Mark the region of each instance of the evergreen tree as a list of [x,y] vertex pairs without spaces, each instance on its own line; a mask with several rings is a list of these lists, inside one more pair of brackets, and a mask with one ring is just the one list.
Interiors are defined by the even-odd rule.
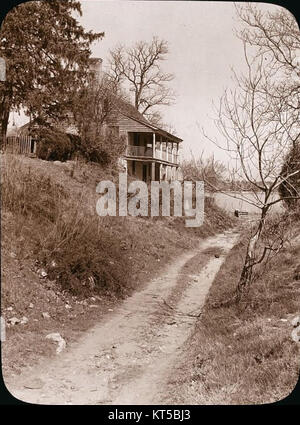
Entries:
[[80,2],[73,0],[46,0],[42,1],[33,1],[20,4],[9,12],[2,24],[0,32],[0,56],[6,60],[6,81],[0,83],[0,122],[1,138],[6,135],[10,110],[24,108],[25,112],[33,118],[37,117],[45,122],[49,119],[56,120],[67,118],[74,92],[78,89],[87,76],[89,58],[91,53],[90,46],[92,42],[102,38],[105,33],[86,32],[74,17],[75,13],[82,14]]

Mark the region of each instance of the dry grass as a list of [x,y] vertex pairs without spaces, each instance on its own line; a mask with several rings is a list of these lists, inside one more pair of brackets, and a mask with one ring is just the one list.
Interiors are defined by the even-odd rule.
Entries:
[[177,376],[169,385],[170,392],[177,394],[176,404],[262,404],[278,401],[288,396],[296,385],[299,374],[299,345],[291,340],[291,333],[293,327],[290,322],[295,315],[299,314],[300,294],[300,282],[293,279],[293,273],[300,250],[299,243],[291,246],[284,250],[253,285],[249,294],[247,303],[220,308],[221,303],[231,298],[234,293],[242,265],[245,243],[241,241],[232,250],[217,276],[210,291],[206,304],[204,313],[185,351],[185,355]]
[[[121,294],[128,285],[128,281],[124,275],[124,269],[130,270],[128,255],[124,254],[120,246],[121,241],[101,226],[97,216],[83,205],[88,205],[88,197],[84,195],[70,197],[62,185],[52,181],[50,177],[37,173],[35,169],[23,167],[21,162],[15,158],[6,158],[3,164],[2,185],[2,210],[12,212],[15,218],[14,237],[24,241],[18,249],[18,256],[28,255],[34,258],[37,267],[44,268],[51,280],[56,280],[61,287],[77,295],[91,293],[91,289],[97,292],[109,291]],[[111,261],[118,262],[119,267],[111,268]]]

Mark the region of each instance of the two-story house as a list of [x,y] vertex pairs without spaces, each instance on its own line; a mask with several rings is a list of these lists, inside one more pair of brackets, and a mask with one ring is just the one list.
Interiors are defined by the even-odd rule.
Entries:
[[[178,158],[179,145],[183,140],[152,124],[132,105],[119,99],[116,103],[116,109],[109,123],[110,127],[115,129],[119,136],[124,136],[127,144],[123,162],[129,175],[133,176],[146,182],[154,180],[158,181],[165,180],[170,181],[180,178]],[[94,74],[96,79],[101,79],[102,71],[102,59],[96,58],[91,59],[91,69]]]
[[120,136],[124,136],[127,144],[124,159],[124,164],[129,175],[134,176],[146,182],[166,180],[174,180],[179,178],[178,167],[178,155],[179,145],[183,140],[150,123],[131,105],[125,102],[119,101],[116,113],[110,123],[110,127],[114,127]]

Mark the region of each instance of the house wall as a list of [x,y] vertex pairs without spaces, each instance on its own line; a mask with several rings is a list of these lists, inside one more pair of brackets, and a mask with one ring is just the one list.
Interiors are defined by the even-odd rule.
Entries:
[[[134,161],[127,161],[127,166],[128,174],[132,176],[138,178],[136,179],[142,180],[143,178],[143,164],[142,162]],[[133,167],[133,163],[135,163],[135,171],[134,173]]]
[[119,115],[117,119],[117,124],[119,127],[120,136],[124,134],[127,138],[127,133],[130,132],[136,132],[147,133],[152,132],[151,129],[141,124],[136,121],[129,118],[120,114]]
[[[128,145],[134,145],[134,133],[138,133],[139,139],[138,144],[141,146],[152,145],[153,141],[153,135],[154,131],[141,123],[138,122],[121,114],[119,114],[111,120],[111,124],[117,128],[118,128],[120,136],[125,136]],[[171,181],[176,180],[178,176],[177,167],[156,162],[155,163],[155,169],[154,176],[152,176],[152,166],[151,162],[135,161],[127,158],[127,168],[128,174],[137,179],[143,180],[144,175],[143,170],[143,166],[147,167],[146,177],[148,183],[153,178],[156,180],[164,180]],[[171,141],[164,137],[156,133],[156,141],[155,145],[157,158],[166,159],[166,156],[161,156],[161,151],[177,154],[178,152],[178,142]],[[135,163],[134,170],[133,167],[133,163]]]

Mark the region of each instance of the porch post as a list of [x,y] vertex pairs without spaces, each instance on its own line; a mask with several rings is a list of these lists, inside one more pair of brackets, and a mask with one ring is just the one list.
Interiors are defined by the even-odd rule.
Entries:
[[160,159],[163,159],[163,154],[162,151],[163,153],[162,148],[163,143],[162,140],[162,136],[160,136]]
[[153,158],[155,158],[155,150],[156,146],[155,133],[153,133],[153,139],[152,143],[153,151]]
[[151,165],[151,181],[155,181],[155,162],[152,162]]

